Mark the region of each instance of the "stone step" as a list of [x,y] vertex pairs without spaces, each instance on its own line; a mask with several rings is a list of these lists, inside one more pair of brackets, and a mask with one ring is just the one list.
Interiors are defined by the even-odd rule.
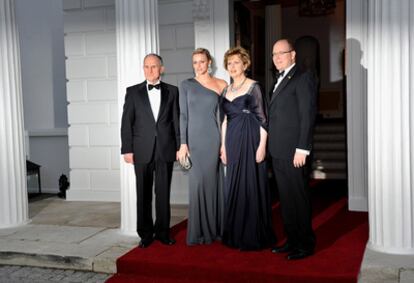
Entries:
[[315,126],[314,133],[345,133],[345,125],[343,124],[318,124]]
[[344,170],[314,170],[311,175],[312,178],[315,179],[347,179],[347,172]]
[[333,141],[329,142],[318,142],[314,143],[313,147],[315,152],[320,151],[335,151],[333,150],[340,151],[346,151],[346,143],[343,141]]
[[312,169],[313,167],[312,177],[316,179],[347,179],[347,157],[346,152],[347,148],[346,144],[346,124],[339,121],[339,122],[318,122],[314,131],[313,160]]
[[314,143],[319,142],[325,142],[336,141],[345,141],[346,139],[346,137],[344,133],[316,133],[313,138],[314,142]]
[[322,151],[318,150],[320,151],[315,151],[314,154],[313,159],[316,160],[332,160],[332,159],[345,161],[347,160],[347,156],[345,151]]
[[346,161],[342,160],[315,160],[312,165],[312,168],[315,169],[323,170],[330,169],[346,169],[347,167]]

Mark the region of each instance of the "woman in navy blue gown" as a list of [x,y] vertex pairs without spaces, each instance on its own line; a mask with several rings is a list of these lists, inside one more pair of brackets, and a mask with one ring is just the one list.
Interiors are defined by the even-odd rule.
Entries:
[[267,178],[267,172],[265,159],[267,134],[267,125],[265,105],[261,90],[258,83],[246,77],[245,72],[251,63],[247,51],[240,47],[236,47],[227,51],[224,58],[224,65],[234,82],[223,91],[221,107],[225,117],[222,126],[222,136],[221,159],[226,166],[225,189],[225,211],[223,243],[229,246],[243,250],[256,250],[266,248],[275,242],[271,219],[271,206]]

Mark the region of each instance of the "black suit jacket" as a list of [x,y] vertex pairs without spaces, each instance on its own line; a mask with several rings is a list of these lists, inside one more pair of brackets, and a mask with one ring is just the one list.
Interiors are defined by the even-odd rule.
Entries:
[[309,72],[300,72],[295,65],[283,79],[269,100],[269,150],[272,157],[279,159],[292,160],[295,154],[296,148],[307,150],[311,150],[312,144],[313,128],[317,110],[316,101],[316,82],[313,75]]
[[127,88],[121,124],[121,139],[122,143],[121,150],[121,154],[130,153],[134,153],[134,163],[150,163],[154,152],[154,159],[169,162],[175,161],[179,143],[179,117],[178,88],[167,83],[161,82],[161,102],[157,121],[155,121],[152,111],[149,99],[146,85],[146,81],[141,83]]

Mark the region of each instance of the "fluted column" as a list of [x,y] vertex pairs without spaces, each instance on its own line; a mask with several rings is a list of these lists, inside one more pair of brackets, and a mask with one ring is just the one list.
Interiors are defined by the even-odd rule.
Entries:
[[[158,53],[159,49],[158,20],[158,4],[157,0],[116,0],[117,62],[118,94],[118,103],[119,117],[121,117],[125,94],[127,87],[141,82],[145,79],[142,66],[145,55],[149,53]],[[130,234],[136,234],[136,198],[134,169],[132,165],[126,164],[121,157],[120,173],[121,171],[121,229],[123,233]]]
[[223,66],[224,53],[230,48],[229,1],[215,0],[193,0],[193,14],[195,38],[195,48],[203,47],[208,49],[215,60],[213,68],[214,75],[228,81],[229,76]]
[[402,254],[414,254],[414,107],[414,47],[414,3],[410,0],[393,1],[389,0],[369,0],[368,7],[368,92],[368,184],[370,230],[369,248],[382,252]]
[[25,163],[23,112],[21,85],[20,57],[18,33],[15,19],[14,0],[0,0],[0,228],[4,228],[21,225],[27,223],[28,219],[28,206]]

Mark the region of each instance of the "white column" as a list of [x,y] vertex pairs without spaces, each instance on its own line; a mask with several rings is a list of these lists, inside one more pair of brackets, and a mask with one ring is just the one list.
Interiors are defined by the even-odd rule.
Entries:
[[28,222],[28,206],[25,161],[22,95],[21,88],[20,56],[18,34],[15,18],[14,0],[0,0],[0,228],[22,225]]
[[414,72],[414,6],[411,0],[394,1],[390,0],[368,0],[368,7],[368,92],[368,160],[369,216],[370,227],[369,248],[385,253],[408,254],[414,254],[414,132],[414,86],[413,82]]
[[346,77],[347,91],[346,95],[347,107],[347,134],[348,156],[348,175],[349,209],[356,211],[368,211],[368,175],[367,152],[367,65],[367,39],[368,35],[367,31],[368,21],[368,5],[366,1],[354,0],[348,0],[346,6],[346,73]]
[[[159,49],[158,28],[158,5],[157,0],[116,0],[116,7],[117,58],[118,100],[119,117],[121,117],[125,93],[127,87],[141,82],[145,79],[143,72],[143,60],[146,54],[151,53],[158,53]],[[121,229],[123,233],[136,235],[136,202],[135,179],[134,169],[132,165],[126,164],[121,157],[120,173],[121,171]]]
[[266,6],[265,11],[265,23],[266,25],[265,30],[266,34],[265,51],[266,52],[265,57],[265,77],[266,75],[265,93],[269,93],[274,83],[274,79],[271,71],[273,66],[272,56],[273,46],[276,41],[282,37],[282,19],[281,4],[277,5],[270,5]]
[[214,75],[222,79],[229,81],[229,76],[223,66],[224,53],[230,48],[229,1],[215,0],[193,0],[193,14],[195,38],[195,48],[203,47],[209,50],[215,61],[213,67]]

